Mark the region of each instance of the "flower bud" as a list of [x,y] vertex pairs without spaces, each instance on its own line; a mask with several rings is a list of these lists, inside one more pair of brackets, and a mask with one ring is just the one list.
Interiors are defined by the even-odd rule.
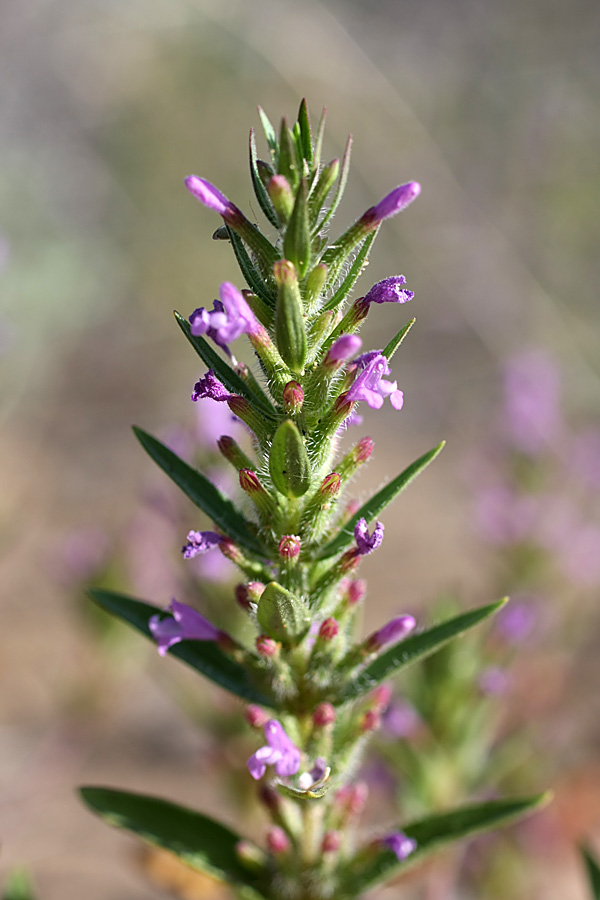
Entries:
[[266,808],[271,814],[277,814],[280,812],[282,805],[282,799],[277,789],[267,784],[262,784],[259,789],[259,798]]
[[278,550],[280,555],[283,559],[290,560],[297,558],[300,552],[301,546],[300,538],[295,535],[286,535],[281,538],[278,546]]
[[294,205],[287,227],[284,239],[283,249],[285,257],[295,265],[300,279],[304,278],[309,267],[311,254],[311,231],[309,215],[309,206],[307,198],[307,186],[306,181],[303,177],[298,188]]
[[326,200],[328,194],[338,177],[340,168],[340,161],[336,158],[324,167],[320,175],[314,190],[310,198],[311,211],[317,216]]
[[254,704],[249,704],[244,711],[244,716],[247,722],[252,728],[263,729],[270,718],[269,714],[259,706]]
[[355,355],[362,346],[362,340],[357,335],[351,334],[343,334],[336,339],[329,349],[323,362],[323,366],[331,370],[339,369],[347,360]]
[[243,468],[253,469],[254,466],[252,462],[241,449],[235,440],[230,435],[223,435],[218,439],[217,444],[218,449],[222,456],[235,467],[238,471]]
[[353,785],[345,785],[338,791],[334,802],[340,814],[342,821],[349,816],[358,816],[363,810],[366,804],[368,797],[368,786],[363,782],[359,782]]
[[335,618],[329,617],[323,621],[319,629],[318,636],[321,641],[325,642],[329,642],[337,636],[339,632],[339,625]]
[[302,436],[298,428],[292,420],[286,420],[279,425],[273,437],[269,457],[269,470],[273,483],[278,492],[291,499],[296,499],[304,495],[309,490],[311,479],[311,467]]
[[296,415],[301,411],[304,400],[304,392],[300,384],[296,381],[290,381],[285,386],[283,390],[283,401],[286,413]]
[[224,537],[220,539],[219,547],[222,554],[233,563],[240,565],[244,562],[244,555],[238,546],[229,538]]
[[281,645],[271,638],[265,635],[259,635],[256,640],[256,648],[259,655],[265,658],[273,658],[278,656]]
[[334,497],[339,492],[341,485],[340,475],[334,472],[326,476],[323,480],[319,488],[319,494],[328,498]]
[[370,653],[378,650],[386,644],[402,640],[414,629],[416,622],[412,616],[408,615],[404,615],[395,618],[370,636],[363,645],[365,650]]
[[[309,310],[319,298],[327,280],[328,268],[325,264],[319,263],[310,272],[307,279],[305,289],[305,302]],[[329,321],[333,320],[331,315]]]
[[349,582],[346,595],[348,604],[350,607],[355,606],[363,599],[366,593],[366,582],[362,579],[356,579]]
[[272,826],[267,833],[267,845],[270,852],[274,854],[279,854],[287,852],[290,848],[290,841],[284,830],[278,826]]
[[339,850],[341,843],[341,837],[339,831],[330,830],[325,833],[322,843],[322,853],[334,853]]
[[374,447],[374,443],[371,437],[365,435],[358,443],[355,448],[355,453],[356,461],[360,464],[367,462],[372,454]]
[[333,723],[336,719],[336,713],[332,704],[326,701],[324,701],[317,705],[313,713],[313,724],[318,727],[324,727]]
[[297,271],[292,261],[284,259],[277,261],[273,267],[273,274],[278,287],[278,295],[275,314],[275,334],[277,346],[283,360],[293,372],[299,373],[303,371],[307,356],[307,341],[302,302],[298,285]]
[[276,174],[271,177],[266,186],[269,197],[277,214],[279,220],[282,225],[287,224],[292,213],[294,205],[294,196],[289,183],[283,175]]
[[377,730],[381,724],[381,713],[377,710],[372,709],[366,711],[363,715],[360,721],[360,728],[361,732],[366,733]]
[[383,712],[388,706],[390,702],[392,694],[392,691],[389,685],[383,684],[377,687],[371,694],[369,700],[371,708],[378,711]]

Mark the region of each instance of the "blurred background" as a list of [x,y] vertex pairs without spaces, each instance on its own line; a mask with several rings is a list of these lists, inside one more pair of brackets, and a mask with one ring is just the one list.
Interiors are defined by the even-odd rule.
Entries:
[[[588,896],[574,848],[578,840],[600,838],[600,661],[600,402],[598,200],[600,193],[600,6],[590,0],[487,3],[474,0],[302,0],[97,0],[6,0],[0,7],[0,379],[1,421],[0,566],[2,594],[0,789],[1,872],[26,864],[44,900],[70,896],[122,900],[163,897],[170,877],[139,856],[134,842],[91,818],[74,795],[74,786],[87,781],[155,792],[233,820],[249,736],[230,723],[215,724],[217,705],[240,720],[239,706],[89,609],[84,590],[92,583],[109,584],[165,606],[182,579],[179,549],[187,528],[203,525],[188,506],[177,501],[130,434],[133,423],[202,451],[206,425],[188,397],[201,368],[170,314],[210,304],[222,280],[242,281],[229,247],[210,238],[219,221],[187,195],[182,178],[191,172],[209,178],[254,219],[247,163],[247,136],[259,102],[272,119],[295,116],[301,96],[307,97],[314,121],[328,107],[325,159],[341,156],[348,132],[354,133],[354,168],[333,228],[341,230],[394,186],[414,178],[424,186],[417,204],[384,226],[358,290],[389,275],[403,273],[416,296],[409,308],[387,305],[372,311],[363,334],[366,346],[380,347],[413,314],[418,322],[392,369],[406,397],[402,413],[367,411],[363,427],[376,441],[375,461],[357,484],[361,497],[445,437],[449,444],[437,463],[388,511],[383,548],[363,565],[371,586],[366,629],[397,612],[416,612],[423,624],[434,620],[440,602],[477,605],[509,591],[530,598],[534,636],[508,687],[486,686],[505,710],[497,732],[526,733],[518,755],[530,776],[514,781],[519,793],[554,785],[557,799],[538,825],[508,837],[513,882],[499,887],[493,865],[464,862],[466,875],[449,883],[438,867],[406,887],[407,897],[503,897],[584,900]],[[226,571],[201,574],[218,585],[206,600],[222,611],[233,601]],[[212,775],[223,764],[221,739],[231,729],[225,763],[236,771],[235,784]],[[215,886],[186,886],[180,896],[217,896]]]

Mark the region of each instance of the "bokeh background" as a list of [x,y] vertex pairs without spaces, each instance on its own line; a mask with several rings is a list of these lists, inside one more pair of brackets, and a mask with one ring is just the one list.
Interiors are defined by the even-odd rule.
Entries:
[[[88,781],[153,791],[233,819],[232,785],[210,774],[223,756],[243,777],[243,751],[220,749],[195,719],[226,700],[217,691],[187,678],[136,639],[89,613],[83,591],[94,577],[164,606],[178,576],[180,534],[156,511],[162,482],[130,434],[132,422],[155,432],[198,428],[188,394],[201,369],[170,316],[212,301],[219,281],[240,279],[228,246],[209,240],[218,222],[186,194],[181,181],[190,171],[209,178],[254,217],[247,170],[247,133],[259,102],[273,119],[294,115],[304,95],[316,119],[323,105],[329,110],[325,157],[341,156],[348,132],[354,133],[354,170],[335,224],[341,229],[398,183],[418,179],[424,192],[411,209],[385,225],[361,283],[364,290],[386,275],[403,273],[416,296],[410,309],[378,307],[365,328],[366,346],[380,346],[412,313],[419,320],[393,366],[406,400],[403,411],[367,412],[364,427],[376,440],[376,461],[358,484],[363,494],[445,437],[449,443],[441,458],[386,516],[386,541],[364,570],[371,583],[367,628],[395,611],[417,611],[426,622],[428,606],[448,591],[470,605],[494,599],[497,547],[485,542],[475,520],[477,455],[497,434],[504,368],[513,356],[536,348],[557,368],[566,430],[592,434],[600,422],[598,199],[600,195],[600,6],[589,0],[492,3],[479,0],[322,0],[97,0],[7,0],[0,7],[0,378],[1,420],[0,569],[2,585],[0,810],[1,871],[27,865],[44,900],[73,896],[119,900],[166,896],[142,871],[134,842],[105,828],[80,807],[73,786]],[[547,748],[558,798],[532,855],[536,898],[582,900],[587,896],[573,844],[600,835],[598,592],[593,563],[600,553],[592,533],[582,564],[590,577],[550,581],[543,601],[555,625],[537,645],[541,668],[525,684],[540,689]],[[539,450],[560,485],[570,464],[569,443]],[[598,497],[590,488],[584,495],[588,520],[598,525]],[[182,522],[198,523],[186,506]]]

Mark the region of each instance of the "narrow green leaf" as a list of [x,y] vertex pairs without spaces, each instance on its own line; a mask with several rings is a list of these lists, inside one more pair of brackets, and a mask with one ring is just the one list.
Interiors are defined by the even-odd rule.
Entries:
[[306,179],[302,179],[296,194],[296,200],[286,230],[283,246],[284,257],[293,263],[297,270],[299,278],[303,279],[310,265],[311,249],[311,243],[308,200]]
[[316,229],[317,232],[321,231],[334,215],[341,200],[346,186],[349,172],[353,137],[349,134],[342,162],[338,184],[331,206],[319,224]]
[[[241,665],[222,651],[216,643],[211,641],[183,641],[173,646],[167,653],[179,659],[231,693],[249,702],[257,703],[264,706],[276,708],[276,701],[258,688],[249,680],[247,667]],[[154,606],[113,591],[98,589],[94,589],[89,592],[93,601],[103,609],[133,627],[150,640],[155,642],[148,626],[149,619],[161,611]]]
[[580,846],[580,852],[584,862],[593,900],[600,900],[600,867],[595,857],[587,846]]
[[293,190],[297,187],[300,175],[298,168],[293,137],[288,127],[286,119],[282,117],[279,136],[279,152],[278,173],[282,175],[287,179]]
[[158,440],[141,429],[134,427],[134,433],[146,451],[159,466],[206,515],[210,517],[221,530],[237,544],[254,554],[265,557],[265,551],[262,545],[251,529],[250,524],[230,500],[223,495],[206,477],[183,461],[172,451]]
[[264,185],[259,173],[257,163],[257,155],[254,129],[250,129],[249,150],[250,169],[253,186],[255,194],[263,212],[268,220],[275,228],[279,228],[279,220]]
[[382,351],[382,355],[386,357],[389,362],[415,323],[417,318],[413,318],[401,329]]
[[207,366],[214,371],[216,376],[230,392],[243,396],[262,414],[271,419],[276,419],[276,412],[267,397],[256,385],[252,388],[222,359],[202,336],[193,336],[189,322],[178,312],[174,311],[176,321],[190,343]]
[[87,786],[80,788],[80,794],[85,804],[109,825],[132,832],[146,842],[170,851],[190,867],[236,886],[247,886],[258,891],[258,878],[261,873],[254,874],[244,867],[236,852],[236,846],[242,838],[224,825],[198,812],[175,804],[160,798],[101,787]]
[[355,676],[345,687],[339,698],[340,704],[353,700],[374,688],[377,684],[397,674],[407,667],[425,658],[438,650],[451,640],[463,634],[501,609],[508,600],[504,599],[463,613],[429,629],[406,638],[378,656]]
[[302,152],[304,158],[312,169],[313,161],[313,151],[311,130],[306,99],[303,98],[300,105],[298,117],[298,123],[300,132]]
[[379,229],[376,229],[368,235],[360,249],[347,274],[340,286],[331,298],[323,308],[323,311],[332,310],[336,309],[339,304],[345,300],[363,271],[368,254],[377,235]]
[[278,167],[279,151],[279,147],[275,131],[270,121],[262,108],[258,105],[258,111],[261,123],[270,152],[275,169]]
[[448,813],[438,814],[402,827],[402,831],[417,842],[417,849],[403,861],[399,861],[391,851],[384,847],[374,852],[361,855],[349,868],[343,889],[350,896],[354,897],[377,884],[396,875],[447,843],[506,825],[541,808],[552,798],[548,793],[531,797],[515,799],[505,799],[467,806]]
[[440,444],[419,458],[388,484],[367,501],[331,541],[315,552],[314,559],[325,559],[341,552],[353,542],[355,525],[361,518],[365,518],[368,524],[434,460],[444,447],[445,441]]
[[319,122],[315,143],[314,158],[314,168],[315,172],[318,172],[321,160],[325,126],[326,122],[326,115],[327,113],[326,108],[323,108]]
[[236,259],[249,288],[267,304],[271,308],[275,307],[275,297],[268,289],[263,278],[256,268],[249,255],[241,238],[228,225],[227,228]]

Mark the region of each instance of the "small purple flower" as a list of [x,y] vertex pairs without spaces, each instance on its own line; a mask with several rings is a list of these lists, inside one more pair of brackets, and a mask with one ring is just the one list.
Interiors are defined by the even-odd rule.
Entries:
[[346,394],[346,399],[351,402],[365,401],[373,409],[380,409],[384,402],[384,397],[389,396],[393,409],[400,410],[403,404],[403,393],[397,389],[397,383],[384,380],[383,376],[391,373],[386,357],[377,351],[372,351],[363,355],[356,360],[357,367],[362,370]]
[[273,719],[268,721],[264,727],[264,733],[267,744],[259,749],[248,759],[247,764],[250,774],[256,781],[265,775],[267,765],[273,765],[276,773],[279,777],[286,777],[296,774],[300,767],[301,754],[298,748],[293,744],[279,721]]
[[208,208],[216,212],[225,218],[233,216],[238,212],[236,207],[219,190],[206,180],[194,175],[190,175],[185,180],[185,185],[189,192]]
[[410,182],[397,187],[388,194],[377,204],[365,212],[362,219],[370,224],[377,224],[395,215],[404,209],[418,197],[421,191],[421,187],[419,183],[415,182]]
[[371,535],[369,535],[367,523],[365,518],[360,518],[353,529],[358,551],[358,555],[363,556],[369,554],[379,547],[383,541],[384,525],[380,522],[376,522],[375,526]]
[[512,644],[519,643],[526,640],[532,635],[539,618],[539,604],[536,598],[523,596],[519,599],[513,598],[510,603],[500,611],[495,620],[495,630],[504,640]]
[[327,353],[323,365],[332,367],[340,365],[360,350],[363,341],[357,335],[349,334],[342,334],[331,346]]
[[199,380],[195,385],[191,397],[192,401],[196,402],[200,399],[209,398],[216,401],[227,401],[234,395],[230,394],[222,383],[216,378],[213,370],[209,369],[204,377]]
[[393,619],[373,634],[366,640],[365,645],[366,649],[370,652],[374,652],[380,649],[386,644],[399,641],[403,639],[415,628],[416,624],[414,617],[407,615],[402,615]]
[[220,631],[199,613],[189,606],[173,599],[169,607],[172,617],[164,618],[159,614],[152,616],[147,624],[158,645],[158,651],[161,656],[165,655],[171,646],[185,640],[216,641],[220,635]]
[[214,300],[214,309],[210,311],[203,307],[195,310],[189,317],[192,335],[197,336],[207,334],[216,344],[229,353],[227,345],[244,333],[255,334],[259,328],[259,324],[245,299],[241,293],[232,283],[225,282],[220,285],[219,292],[220,300]]
[[381,844],[386,847],[394,853],[399,861],[403,861],[417,849],[417,842],[399,830],[391,833],[385,837],[381,839]]
[[406,281],[404,275],[398,276],[391,276],[375,284],[369,291],[363,299],[363,302],[370,303],[374,302],[380,304],[388,302],[403,303],[410,301],[414,298],[414,292],[409,290],[401,289],[401,285],[405,285]]
[[413,705],[404,699],[392,700],[384,712],[382,719],[382,727],[384,734],[396,738],[405,739],[413,736],[420,726],[422,722],[421,718]]
[[196,531],[190,531],[187,536],[187,544],[183,546],[182,551],[185,559],[191,559],[206,552],[220,543],[222,539],[221,535],[211,531],[198,532]]

